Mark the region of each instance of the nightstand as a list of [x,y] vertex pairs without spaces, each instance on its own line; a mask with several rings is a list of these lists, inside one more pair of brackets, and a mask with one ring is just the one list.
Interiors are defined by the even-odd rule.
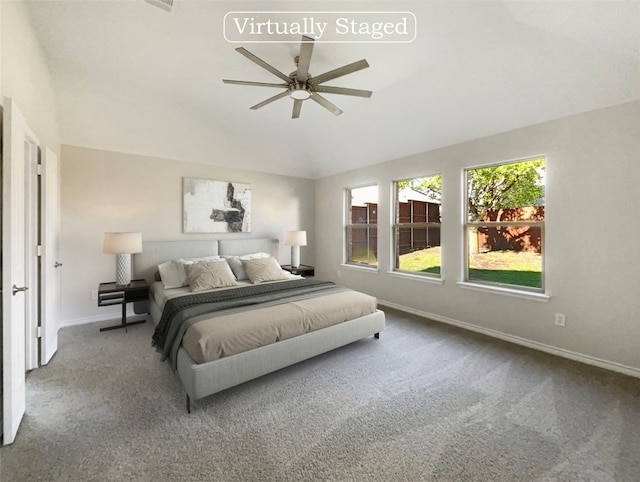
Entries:
[[147,300],[149,296],[149,284],[143,279],[132,280],[130,284],[123,286],[117,285],[113,282],[100,283],[98,293],[98,306],[108,306],[120,304],[122,307],[122,313],[121,324],[102,328],[100,328],[100,332],[124,327],[126,332],[128,326],[145,323],[146,319],[129,322],[126,321],[126,304],[130,302],[141,301]]
[[301,264],[298,268],[294,268],[290,265],[281,265],[282,269],[296,275],[301,275],[304,277],[313,277],[315,273],[315,269],[313,266],[303,265]]

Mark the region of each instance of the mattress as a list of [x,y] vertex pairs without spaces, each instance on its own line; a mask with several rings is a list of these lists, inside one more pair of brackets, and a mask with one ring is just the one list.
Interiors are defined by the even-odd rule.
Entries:
[[[228,310],[209,315],[202,315],[186,329],[182,338],[182,346],[196,363],[205,363],[291,338],[376,312],[377,302],[375,297],[337,286],[326,293],[304,296],[238,309]],[[160,283],[154,283],[151,290],[151,295],[155,303],[162,308],[169,299],[190,295],[188,288],[164,290]],[[233,290],[238,288],[218,288],[212,291]]]

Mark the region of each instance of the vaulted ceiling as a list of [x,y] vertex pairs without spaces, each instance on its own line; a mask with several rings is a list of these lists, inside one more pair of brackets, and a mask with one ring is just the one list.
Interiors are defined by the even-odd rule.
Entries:
[[[347,2],[175,0],[171,13],[141,0],[28,1],[33,24],[48,59],[56,95],[63,143],[73,145],[312,178],[316,178],[585,111],[640,99],[640,1],[427,1]],[[227,42],[223,34],[223,18],[229,11],[411,11],[417,18],[417,37],[410,43],[316,43],[309,71],[314,75],[366,58],[371,67],[332,81],[331,85],[372,90],[370,99],[325,94],[345,112],[337,117],[311,101],[304,102],[300,119],[291,119],[292,100],[287,97],[255,111],[248,108],[279,92],[271,88],[222,84],[222,78],[276,83],[279,79],[235,51],[239,45]],[[299,45],[290,43],[246,43],[245,48],[283,72],[292,72]]]

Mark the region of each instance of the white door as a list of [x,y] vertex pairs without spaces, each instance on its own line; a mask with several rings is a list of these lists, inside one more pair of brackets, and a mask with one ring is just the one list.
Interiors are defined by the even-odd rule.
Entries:
[[24,413],[26,401],[25,388],[25,373],[26,367],[25,354],[26,308],[25,296],[27,275],[26,268],[26,224],[27,212],[25,164],[25,152],[38,141],[26,124],[24,118],[14,103],[8,98],[4,99],[3,130],[2,193],[2,317],[3,343],[3,444],[13,443]]
[[43,245],[41,264],[41,327],[40,350],[40,364],[46,365],[57,350],[57,338],[60,308],[60,270],[61,264],[58,260],[59,246],[59,166],[57,154],[45,147],[42,158],[41,195],[41,241]]

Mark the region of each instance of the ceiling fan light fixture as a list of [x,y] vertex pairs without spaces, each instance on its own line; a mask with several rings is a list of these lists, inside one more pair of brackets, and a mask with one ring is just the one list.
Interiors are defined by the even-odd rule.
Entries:
[[305,100],[311,97],[311,92],[308,87],[305,83],[295,82],[297,83],[292,83],[289,87],[289,96],[296,100]]

